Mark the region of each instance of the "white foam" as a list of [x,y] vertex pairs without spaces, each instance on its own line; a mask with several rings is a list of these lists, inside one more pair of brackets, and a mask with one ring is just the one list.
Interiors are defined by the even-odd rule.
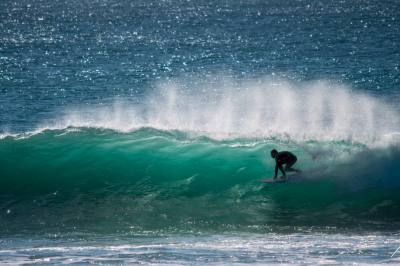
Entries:
[[[398,112],[388,104],[364,93],[352,91],[349,87],[326,81],[318,81],[306,83],[297,83],[269,78],[243,82],[229,80],[194,82],[163,82],[138,104],[132,104],[118,100],[111,106],[76,108],[68,111],[58,124],[49,127],[65,128],[70,126],[77,127],[86,127],[107,128],[126,132],[145,127],[151,127],[163,130],[179,130],[207,135],[213,138],[220,139],[236,137],[288,138],[294,140],[319,140],[326,141],[339,140],[354,141],[364,143],[373,143],[388,139],[388,137],[399,132],[400,121]],[[190,86],[196,84],[195,88]]]

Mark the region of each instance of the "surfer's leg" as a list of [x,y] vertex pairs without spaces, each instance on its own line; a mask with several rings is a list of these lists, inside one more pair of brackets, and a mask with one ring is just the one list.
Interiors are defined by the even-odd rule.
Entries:
[[300,171],[292,167],[297,161],[297,160],[296,156],[294,159],[293,157],[293,160],[287,163],[285,167],[285,171],[290,172],[298,172]]

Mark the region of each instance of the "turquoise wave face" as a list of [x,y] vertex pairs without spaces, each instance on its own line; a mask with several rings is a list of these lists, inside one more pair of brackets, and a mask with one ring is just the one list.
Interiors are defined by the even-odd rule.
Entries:
[[[397,163],[400,158],[400,151],[397,147],[369,148],[361,144],[342,142],[323,142],[311,141],[299,143],[277,139],[237,139],[218,141],[203,137],[190,137],[188,133],[176,131],[162,131],[146,128],[129,133],[119,133],[114,131],[85,128],[70,128],[62,130],[50,130],[27,137],[7,137],[0,140],[0,167],[2,171],[0,181],[1,202],[0,224],[3,232],[11,232],[21,230],[68,230],[72,228],[86,230],[117,230],[179,228],[183,229],[216,228],[229,230],[237,228],[264,228],[268,226],[300,226],[304,225],[327,226],[371,226],[398,227],[400,204],[400,170]],[[275,165],[268,152],[273,148],[293,151],[298,157],[297,167],[303,170],[301,175],[292,176],[289,182],[281,184],[263,184],[258,180],[272,177]]]

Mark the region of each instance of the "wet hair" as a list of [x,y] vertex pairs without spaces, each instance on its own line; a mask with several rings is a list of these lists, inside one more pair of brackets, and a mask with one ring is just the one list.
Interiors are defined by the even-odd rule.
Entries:
[[271,157],[273,157],[273,159],[278,152],[276,149],[272,149],[271,152]]

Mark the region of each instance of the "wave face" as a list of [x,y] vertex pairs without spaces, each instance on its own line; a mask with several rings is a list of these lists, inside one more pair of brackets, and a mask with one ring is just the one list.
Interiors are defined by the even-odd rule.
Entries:
[[[400,169],[397,163],[400,159],[400,149],[395,145],[371,148],[364,144],[344,141],[315,141],[298,142],[276,138],[237,138],[217,140],[206,137],[194,137],[183,131],[163,131],[150,128],[144,128],[125,133],[107,129],[69,127],[61,130],[47,130],[31,136],[9,136],[0,140],[0,168],[2,172],[0,181],[1,207],[0,222],[2,232],[21,232],[25,230],[103,230],[124,230],[174,228],[188,229],[211,228],[230,230],[241,228],[264,228],[268,226],[370,226],[399,227],[400,215]],[[258,180],[272,176],[274,165],[268,150],[277,147],[281,150],[291,150],[299,157],[298,167],[304,170],[302,175],[285,184],[261,184]]]

